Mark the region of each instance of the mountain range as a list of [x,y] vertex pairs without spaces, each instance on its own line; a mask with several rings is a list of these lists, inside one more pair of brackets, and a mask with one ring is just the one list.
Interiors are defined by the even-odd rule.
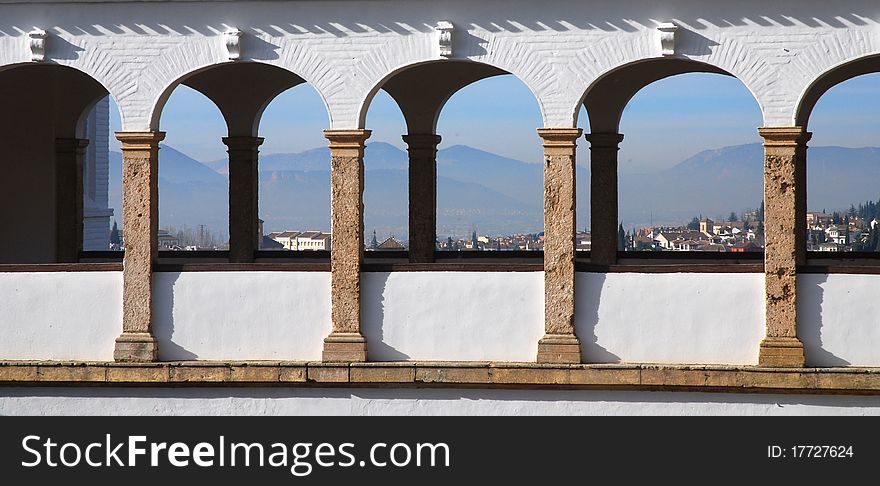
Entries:
[[[619,175],[620,218],[627,228],[651,224],[683,224],[698,215],[718,217],[755,208],[762,199],[763,148],[759,143],[703,151],[670,168],[652,173]],[[542,230],[543,186],[542,165],[511,159],[463,145],[456,145],[438,151],[438,235],[467,236],[474,229],[483,234],[507,234]],[[289,229],[329,229],[329,149],[318,148],[297,153],[262,155],[260,159],[260,217],[265,220],[265,232]],[[205,225],[216,233],[226,235],[228,222],[228,172],[226,160],[202,163],[169,146],[163,144],[159,162],[160,228]],[[880,193],[880,148],[810,147],[808,161],[808,205],[811,210],[844,209],[860,201],[876,199]],[[407,152],[385,142],[368,143],[365,153],[365,228],[383,237],[390,235],[407,238]],[[577,168],[578,228],[589,227],[589,170],[582,161]],[[121,215],[121,153],[111,151],[110,192],[115,215]]]

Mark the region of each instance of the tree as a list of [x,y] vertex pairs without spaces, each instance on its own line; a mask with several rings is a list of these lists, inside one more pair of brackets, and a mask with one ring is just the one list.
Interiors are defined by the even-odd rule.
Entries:
[[621,222],[618,229],[618,251],[624,251],[626,247],[626,234]]
[[734,222],[738,220],[737,214],[736,213],[732,211],[728,217],[727,221],[730,222]]
[[700,220],[696,217],[695,217],[687,224],[687,228],[690,230],[699,230],[700,224]]
[[845,243],[843,243],[847,246],[850,245],[850,235],[849,220],[849,216],[847,215],[844,222],[845,228]]
[[121,239],[120,234],[116,220],[114,219],[113,225],[110,234],[110,244],[117,246],[121,245]]
[[763,220],[764,222],[765,210],[764,201],[762,200],[760,204],[759,208],[757,212],[757,220],[762,222]]

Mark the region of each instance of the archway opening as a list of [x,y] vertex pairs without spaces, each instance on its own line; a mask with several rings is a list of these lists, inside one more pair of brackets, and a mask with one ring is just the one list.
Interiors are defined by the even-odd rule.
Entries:
[[880,73],[869,73],[850,78],[832,86],[822,94],[809,115],[809,128],[813,134],[807,158],[807,251],[831,254],[841,252],[871,253],[880,252],[880,152],[874,128],[880,120]]
[[0,221],[8,230],[0,242],[0,263],[47,263],[79,261],[82,250],[109,249],[109,217],[107,205],[102,208],[86,204],[100,194],[108,165],[104,159],[106,142],[96,124],[95,113],[107,108],[108,91],[87,74],[72,68],[49,63],[12,66],[0,72],[0,104],[6,113],[15,114],[0,121],[0,136],[5,147],[0,162],[4,175],[0,184],[0,203],[9,210],[3,212]]
[[661,78],[640,89],[626,104],[620,120],[620,133],[625,135],[618,157],[618,250],[735,253],[763,251],[763,149],[756,129],[763,123],[760,108],[747,88],[736,78],[716,72],[688,72]]

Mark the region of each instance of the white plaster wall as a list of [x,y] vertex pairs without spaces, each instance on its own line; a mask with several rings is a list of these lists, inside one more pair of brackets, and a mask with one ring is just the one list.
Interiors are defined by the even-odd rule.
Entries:
[[647,274],[626,273],[578,273],[576,279],[576,330],[582,343],[583,361],[593,363],[639,362],[654,363],[730,364],[757,365],[759,344],[765,335],[763,274],[740,273],[720,274],[696,273]]
[[807,274],[798,276],[798,334],[804,344],[807,366],[880,366],[880,275],[846,275],[842,274],[820,275]]
[[836,396],[674,392],[527,390],[431,389],[365,389],[227,388],[147,389],[125,388],[0,388],[0,415],[350,415],[400,415],[650,415],[694,416],[700,415],[880,415],[880,396]]
[[543,272],[412,272],[374,273],[362,273],[362,330],[368,342],[368,352],[371,360],[391,361],[398,360],[464,360],[535,361],[537,344],[543,333]]
[[122,331],[122,272],[40,272],[34,273],[0,272],[0,359],[52,360],[112,360],[115,339]]
[[154,332],[159,342],[159,359],[164,360],[237,360],[241,359],[292,360],[320,360],[323,340],[331,331],[330,308],[330,272],[157,272],[154,278]]
[[715,65],[738,76],[757,98],[767,126],[792,125],[802,92],[825,71],[848,61],[880,52],[880,12],[874,0],[857,0],[845,2],[761,1],[715,2],[635,0],[627,2],[574,2],[559,0],[529,2],[450,0],[442,2],[419,1],[233,2],[119,2],[112,7],[90,2],[23,3],[0,0],[0,66],[29,61],[26,32],[36,25],[50,32],[48,59],[78,68],[103,83],[120,105],[125,130],[156,128],[163,98],[181,78],[197,70],[226,60],[221,34],[231,26],[244,30],[242,58],[286,67],[313,84],[328,106],[332,128],[356,128],[363,124],[367,101],[384,78],[404,66],[438,58],[434,25],[444,19],[454,23],[454,57],[488,63],[518,75],[534,93],[547,126],[572,126],[578,103],[587,88],[601,76],[622,65],[661,55],[656,24],[672,20],[680,26],[677,55]]

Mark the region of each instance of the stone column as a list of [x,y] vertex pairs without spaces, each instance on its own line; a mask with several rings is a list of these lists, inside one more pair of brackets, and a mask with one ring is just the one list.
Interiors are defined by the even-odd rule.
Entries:
[[238,263],[250,263],[254,261],[255,252],[259,247],[259,242],[262,237],[259,233],[258,200],[258,158],[259,148],[264,138],[245,136],[223,137],[222,142],[228,147],[229,161],[229,262]]
[[765,241],[765,295],[766,336],[760,345],[759,365],[777,367],[802,367],[804,363],[804,348],[797,335],[796,265],[805,263],[806,245],[806,144],[812,135],[800,127],[772,127],[758,129],[764,139]]
[[114,354],[115,361],[127,361],[144,362],[157,360],[157,342],[152,333],[152,265],[158,255],[158,158],[159,142],[164,139],[164,132],[116,132],[117,139],[122,142],[123,164],[123,233],[125,248],[123,264],[123,333],[117,338]]
[[618,157],[619,145],[625,136],[618,133],[592,133],[585,136],[590,143],[591,159],[591,263],[605,265],[611,265],[617,263],[618,241]]
[[575,251],[576,211],[575,166],[576,141],[583,131],[576,128],[544,128],[537,131],[544,141],[544,218],[545,334],[538,344],[537,361],[541,363],[581,363],[580,342],[575,333],[574,321],[575,311]]
[[360,330],[360,285],[364,238],[363,205],[364,175],[364,154],[365,142],[371,134],[369,130],[353,129],[349,130],[325,130],[324,134],[329,141],[331,156],[331,269],[332,333],[324,340],[323,360],[330,362],[361,362],[367,359],[367,344]]
[[434,255],[436,240],[436,206],[437,164],[436,160],[437,146],[441,142],[441,137],[435,134],[409,134],[402,137],[408,146],[409,158],[409,254],[410,262],[417,263],[430,263],[434,261]]
[[78,261],[83,242],[83,157],[90,140],[71,138],[57,138],[55,142],[56,230],[56,261],[62,263],[72,263]]

